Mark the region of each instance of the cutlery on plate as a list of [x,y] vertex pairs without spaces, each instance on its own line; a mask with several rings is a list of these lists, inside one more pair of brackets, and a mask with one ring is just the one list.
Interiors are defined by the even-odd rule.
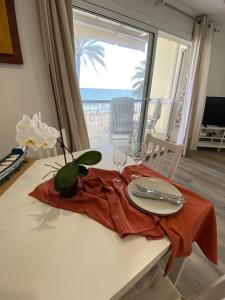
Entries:
[[158,201],[156,200],[160,200],[165,201],[178,206],[179,205],[183,204],[183,200],[182,199],[166,196],[166,197],[161,195],[158,193],[150,192],[146,192],[138,190],[133,190],[132,193],[133,195],[138,197],[152,199]]
[[184,204],[185,202],[185,200],[183,196],[180,196],[166,193],[150,189],[148,189],[144,187],[139,184],[136,184],[136,186],[137,190],[143,192],[151,194],[154,193],[156,195],[161,196],[166,198],[169,197],[171,199],[176,199],[182,201]]

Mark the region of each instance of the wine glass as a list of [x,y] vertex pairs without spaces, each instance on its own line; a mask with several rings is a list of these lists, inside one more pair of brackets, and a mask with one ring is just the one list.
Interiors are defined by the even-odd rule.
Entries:
[[[127,161],[127,151],[126,149],[114,148],[113,151],[113,164],[117,166],[117,170],[120,174],[121,172],[121,167],[125,165]],[[117,177],[113,179],[113,181],[115,184],[120,185],[121,183],[121,179],[118,175]]]
[[[146,157],[147,147],[145,143],[134,142],[132,145],[132,157],[134,161],[135,161],[137,165],[137,170],[142,164]],[[131,178],[134,179],[140,176],[140,175],[136,173],[131,175]]]

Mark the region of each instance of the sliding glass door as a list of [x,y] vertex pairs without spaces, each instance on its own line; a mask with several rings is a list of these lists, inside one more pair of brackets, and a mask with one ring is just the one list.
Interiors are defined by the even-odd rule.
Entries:
[[153,74],[151,84],[151,89],[149,89],[149,96],[150,100],[148,108],[146,112],[146,128],[145,132],[150,132],[160,138],[174,142],[176,142],[176,140],[180,124],[182,108],[185,94],[188,71],[190,52],[190,43],[184,41],[171,35],[162,32],[158,32],[157,42],[154,60]]
[[146,110],[146,100],[150,84],[151,66],[152,58],[154,51],[155,33],[139,29],[126,24],[75,8],[73,8],[73,13],[75,48],[75,56],[77,73],[84,110],[91,146],[94,147],[108,143],[119,146],[125,146],[131,142],[132,138],[137,138],[141,139],[144,125],[144,117]]

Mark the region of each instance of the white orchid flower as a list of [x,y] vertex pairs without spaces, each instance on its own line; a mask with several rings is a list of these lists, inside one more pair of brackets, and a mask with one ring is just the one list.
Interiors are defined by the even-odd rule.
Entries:
[[41,113],[39,112],[38,114],[34,114],[32,118],[32,120],[36,123],[37,127],[40,127],[41,121]]
[[16,126],[16,130],[17,132],[22,131],[28,128],[32,127],[36,127],[36,122],[27,116],[28,115],[23,115],[22,120],[19,121]]
[[22,120],[17,123],[16,128],[17,133],[16,136],[16,141],[22,146],[27,146],[33,148],[34,150],[52,148],[55,144],[59,135],[59,131],[54,128],[49,126],[41,121],[41,117],[40,112],[39,114],[35,114],[32,118],[32,119],[27,116],[28,115],[23,115],[23,116]]
[[33,126],[29,126],[31,127],[26,127],[22,129],[17,131],[16,138],[17,143],[22,146],[27,146],[33,148],[34,150],[38,150],[40,147],[40,141],[42,137],[38,131],[37,127]]
[[42,142],[40,147],[43,149],[52,148],[55,144],[59,135],[59,131],[54,128],[49,126],[42,122],[40,125],[39,132],[43,139],[43,142]]

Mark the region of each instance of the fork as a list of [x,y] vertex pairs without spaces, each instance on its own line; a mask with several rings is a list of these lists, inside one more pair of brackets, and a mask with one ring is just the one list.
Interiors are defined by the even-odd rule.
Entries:
[[138,190],[145,193],[153,193],[159,197],[170,198],[170,199],[174,199],[182,201],[182,203],[185,203],[185,200],[183,196],[179,196],[170,194],[157,191],[156,190],[148,189],[144,187],[139,184],[136,184],[136,186],[137,190]]

